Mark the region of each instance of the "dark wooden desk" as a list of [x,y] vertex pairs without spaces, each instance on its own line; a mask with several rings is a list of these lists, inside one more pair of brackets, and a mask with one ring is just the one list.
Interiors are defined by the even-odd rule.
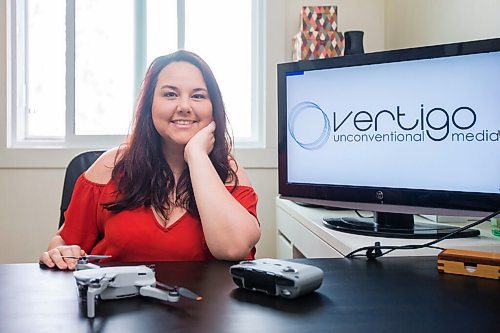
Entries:
[[287,300],[238,289],[229,275],[229,263],[218,262],[200,263],[184,262],[156,263],[157,280],[168,284],[185,286],[203,295],[205,300],[198,302],[183,299],[178,303],[167,303],[142,297],[100,302],[96,308],[96,319],[88,320],[79,305],[73,273],[40,269],[38,264],[0,264],[0,332],[51,332],[62,333],[85,332],[337,332],[496,332],[499,328],[500,286],[499,281],[441,274],[436,271],[436,257],[413,257],[409,258],[383,258],[370,263],[363,259],[317,259],[296,261],[316,265],[325,271],[324,283],[316,292],[295,300]]

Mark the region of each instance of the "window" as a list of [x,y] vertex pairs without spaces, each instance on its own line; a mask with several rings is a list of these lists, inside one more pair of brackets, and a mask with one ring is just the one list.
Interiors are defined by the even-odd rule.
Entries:
[[156,56],[169,53],[179,49],[186,49],[196,52],[208,62],[218,79],[237,146],[261,146],[263,141],[262,94],[256,87],[263,87],[262,40],[261,21],[263,17],[262,0],[217,0],[211,1],[193,0],[11,0],[10,5],[11,16],[12,86],[11,125],[9,147],[110,147],[121,142],[129,130],[140,84],[147,67]]

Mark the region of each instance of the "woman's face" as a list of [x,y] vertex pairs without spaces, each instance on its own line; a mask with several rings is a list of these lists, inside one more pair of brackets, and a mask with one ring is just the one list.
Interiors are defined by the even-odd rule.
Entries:
[[200,70],[195,66],[187,62],[181,61],[173,62],[163,68],[159,74],[153,97],[152,110],[152,119],[155,127],[166,145],[178,145],[183,146],[201,129],[207,126],[212,120],[212,105],[205,81]]

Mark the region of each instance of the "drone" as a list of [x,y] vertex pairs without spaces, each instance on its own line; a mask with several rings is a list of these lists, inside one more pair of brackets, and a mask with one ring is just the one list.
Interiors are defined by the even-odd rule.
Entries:
[[181,296],[198,301],[202,300],[202,297],[185,288],[179,287],[172,287],[156,281],[155,274],[153,269],[145,265],[127,266],[101,267],[88,261],[108,258],[111,256],[99,255],[88,255],[79,257],[71,256],[63,256],[63,258],[68,258],[77,259],[76,269],[74,273],[80,299],[87,305],[87,318],[95,318],[95,304],[98,299],[106,300],[132,297],[138,295],[157,299],[169,302],[178,302]]

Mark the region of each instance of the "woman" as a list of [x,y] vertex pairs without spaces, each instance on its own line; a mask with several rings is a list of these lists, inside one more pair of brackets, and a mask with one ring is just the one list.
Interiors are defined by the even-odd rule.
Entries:
[[112,256],[110,260],[120,262],[178,260],[237,260],[254,258],[256,244],[260,237],[260,228],[256,216],[257,197],[242,167],[239,167],[230,153],[232,143],[226,127],[226,116],[219,87],[208,65],[198,55],[185,51],[179,51],[155,59],[147,71],[138,101],[133,127],[126,144],[106,152],[77,180],[71,202],[65,214],[65,223],[57,233],[39,259],[44,265],[61,269],[74,269],[77,260],[63,257],[90,254],[104,254]]

